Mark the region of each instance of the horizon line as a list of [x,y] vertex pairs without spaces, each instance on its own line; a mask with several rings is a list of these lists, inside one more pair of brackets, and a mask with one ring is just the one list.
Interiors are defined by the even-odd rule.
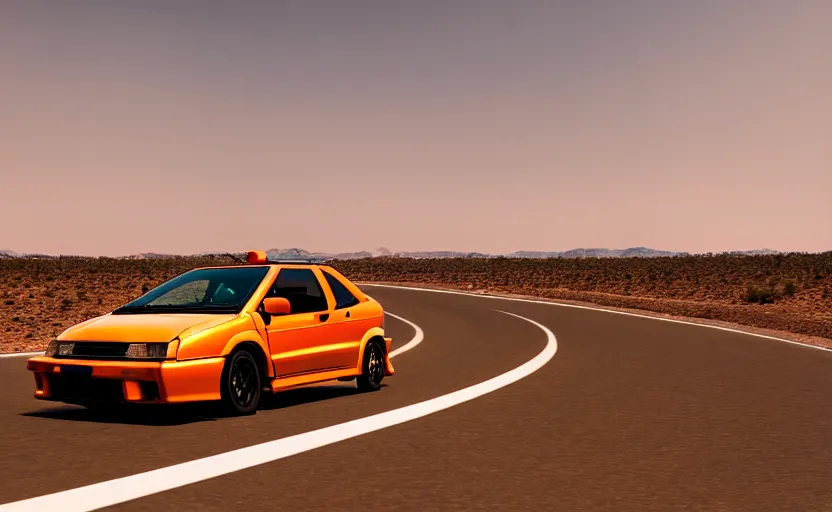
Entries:
[[[391,256],[424,253],[453,253],[462,255],[479,254],[486,256],[501,257],[511,256],[520,253],[545,253],[556,255],[577,251],[626,251],[636,249],[643,249],[649,251],[666,253],[670,256],[749,253],[762,252],[773,254],[820,254],[832,252],[832,249],[817,251],[783,251],[766,247],[750,249],[733,249],[718,251],[705,251],[697,252],[660,249],[644,246],[633,246],[621,248],[597,247],[579,247],[563,250],[520,249],[508,252],[496,252],[468,251],[447,249],[393,251],[388,249],[389,253],[381,256]],[[56,258],[65,257],[123,259],[139,256],[152,255],[162,257],[193,257],[219,255],[227,254],[232,255],[243,255],[249,250],[205,251],[190,253],[156,252],[152,251],[137,252],[120,255],[90,255],[66,253],[28,252],[23,252],[7,249],[2,249],[0,255],[7,254],[9,259],[43,256]],[[276,251],[280,254],[296,251],[303,251],[311,255],[337,256],[360,253],[368,253],[377,258],[373,250],[339,251],[317,251],[294,247],[283,249],[265,249],[266,252]]]

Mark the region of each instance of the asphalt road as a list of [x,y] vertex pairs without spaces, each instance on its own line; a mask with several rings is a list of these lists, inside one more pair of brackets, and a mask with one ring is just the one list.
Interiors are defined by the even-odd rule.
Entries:
[[[199,409],[156,409],[119,417],[100,416],[81,408],[40,403],[32,398],[33,383],[23,358],[0,359],[0,503],[12,502],[142,472],[344,422],[447,394],[509,371],[537,355],[547,343],[545,333],[532,324],[494,310],[504,310],[544,324],[557,336],[558,351],[550,362],[526,378],[481,397],[422,418],[230,474],[112,506],[106,510],[609,510],[832,510],[832,353],[732,332],[584,309],[411,290],[365,287],[388,310],[422,327],[424,342],[393,360],[398,373],[377,393],[358,394],[351,385],[323,386],[284,392],[252,418],[210,418]],[[413,337],[412,327],[391,317],[387,326],[398,347]]]

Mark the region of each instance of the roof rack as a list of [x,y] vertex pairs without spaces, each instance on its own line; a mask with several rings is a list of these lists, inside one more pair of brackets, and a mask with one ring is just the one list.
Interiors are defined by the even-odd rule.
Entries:
[[329,260],[322,258],[317,258],[311,257],[307,258],[297,257],[299,258],[276,259],[272,260],[268,258],[266,252],[258,250],[253,250],[247,252],[246,262],[249,264],[272,264],[293,265],[291,264],[304,265],[325,264]]
[[329,260],[317,258],[309,258],[307,259],[279,259],[273,260],[267,259],[265,263],[274,264],[290,265],[293,264],[303,265],[318,264],[322,264]]

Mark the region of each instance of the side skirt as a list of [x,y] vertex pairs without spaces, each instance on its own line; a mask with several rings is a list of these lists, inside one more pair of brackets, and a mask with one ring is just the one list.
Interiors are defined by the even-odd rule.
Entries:
[[304,385],[357,376],[361,374],[359,368],[350,367],[331,370],[287,376],[271,380],[271,389],[274,392]]

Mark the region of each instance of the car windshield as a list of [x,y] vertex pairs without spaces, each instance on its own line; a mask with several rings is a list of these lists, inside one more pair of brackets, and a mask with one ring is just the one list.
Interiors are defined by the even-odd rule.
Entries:
[[113,314],[121,314],[177,312],[238,313],[251,296],[268,271],[268,266],[200,269],[189,271],[174,278],[149,291],[144,295],[114,311]]

